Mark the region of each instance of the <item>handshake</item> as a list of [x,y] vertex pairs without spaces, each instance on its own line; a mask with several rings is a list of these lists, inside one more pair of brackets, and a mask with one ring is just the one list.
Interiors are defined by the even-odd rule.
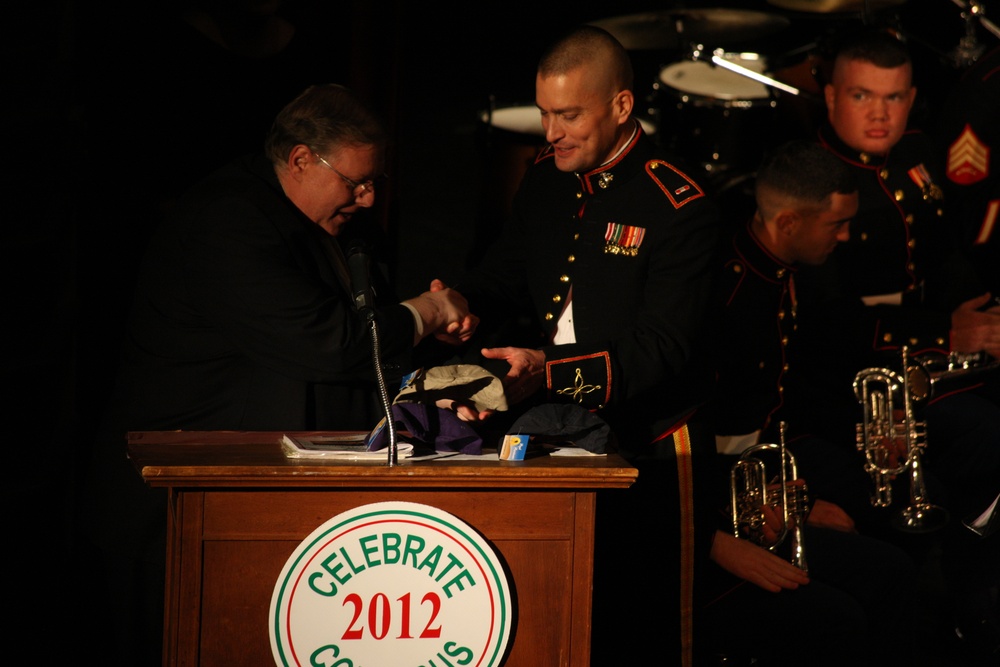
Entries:
[[457,291],[446,286],[442,281],[436,279],[431,282],[429,291],[402,302],[413,310],[420,322],[415,335],[415,344],[431,333],[441,341],[454,345],[458,345],[467,341],[472,337],[479,323],[479,318],[469,312],[467,300]]
[[[431,333],[441,341],[454,345],[459,345],[468,341],[475,332],[480,320],[470,312],[465,298],[458,292],[445,286],[442,281],[436,279],[431,282],[429,291],[404,302],[419,316],[422,325],[415,335],[415,344]],[[501,378],[507,400],[511,405],[529,398],[544,385],[546,357],[542,350],[507,347],[481,349],[481,355],[487,359],[507,361],[509,368],[505,376]],[[458,410],[458,414],[464,421],[478,421],[488,416],[488,412],[478,413],[467,410]]]

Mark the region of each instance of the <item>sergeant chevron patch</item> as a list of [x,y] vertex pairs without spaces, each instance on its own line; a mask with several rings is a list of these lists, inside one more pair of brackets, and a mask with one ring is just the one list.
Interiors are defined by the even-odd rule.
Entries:
[[966,124],[962,132],[956,140],[949,148],[948,155],[947,175],[950,180],[960,185],[970,185],[980,181],[988,176],[990,149],[979,138],[972,129],[970,125]]

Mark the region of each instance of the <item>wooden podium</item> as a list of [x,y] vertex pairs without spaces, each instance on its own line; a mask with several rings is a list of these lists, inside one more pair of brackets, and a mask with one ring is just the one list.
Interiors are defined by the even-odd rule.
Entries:
[[[268,610],[274,586],[288,557],[304,538],[330,518],[357,506],[390,500],[427,504],[453,514],[478,530],[498,549],[511,572],[517,612],[507,667],[589,667],[596,492],[601,489],[625,489],[635,482],[637,471],[616,455],[597,457],[539,457],[517,462],[499,461],[493,452],[476,459],[409,461],[389,468],[385,463],[285,458],[280,445],[282,432],[132,432],[128,440],[128,453],[148,485],[168,489],[167,573],[164,639],[164,666],[273,665],[268,629]],[[423,656],[400,656],[400,665],[417,664]]]

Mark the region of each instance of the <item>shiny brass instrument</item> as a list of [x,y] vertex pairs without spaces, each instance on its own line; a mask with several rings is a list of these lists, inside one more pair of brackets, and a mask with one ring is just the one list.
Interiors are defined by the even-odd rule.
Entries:
[[[794,456],[785,446],[785,422],[780,423],[780,444],[760,443],[747,448],[733,466],[730,473],[731,511],[734,537],[750,540],[774,552],[790,534],[791,563],[808,573],[803,537],[803,527],[808,516],[809,506],[807,489],[803,481],[799,480]],[[765,507],[777,508],[780,504],[782,524],[776,538],[772,544],[767,544],[764,531],[766,517]],[[779,471],[776,481],[770,478],[764,462],[760,456],[766,452],[776,452]]]
[[1000,369],[1000,361],[983,352],[973,353],[951,352],[947,354],[926,354],[915,357],[915,364],[907,370],[910,390],[916,400],[923,400],[931,398],[946,384],[950,389],[957,383],[972,381],[979,375]]
[[910,503],[893,518],[895,528],[908,532],[922,533],[937,530],[947,523],[949,516],[947,510],[928,502],[922,460],[923,453],[926,446],[926,422],[916,419],[915,403],[930,396],[934,382],[932,376],[923,365],[918,362],[912,364],[905,346],[902,351],[902,373],[883,368],[869,368],[858,372],[853,385],[855,394],[862,406],[862,422],[856,425],[856,445],[865,455],[865,469],[873,479],[875,487],[872,503],[877,507],[888,507],[892,502],[892,481],[896,476],[910,472]]

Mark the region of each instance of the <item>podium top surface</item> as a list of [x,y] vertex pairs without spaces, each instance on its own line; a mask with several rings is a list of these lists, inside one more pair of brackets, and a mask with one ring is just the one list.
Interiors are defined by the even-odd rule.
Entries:
[[[521,461],[500,461],[493,450],[486,450],[482,456],[411,461],[401,458],[397,465],[389,467],[384,459],[373,461],[286,458],[280,443],[284,432],[217,431],[138,431],[127,434],[128,456],[147,483],[155,487],[215,488],[222,487],[329,487],[487,488],[580,489],[626,488],[635,482],[638,471],[618,455],[571,457],[538,456]],[[291,436],[325,435],[330,432],[286,432]]]

